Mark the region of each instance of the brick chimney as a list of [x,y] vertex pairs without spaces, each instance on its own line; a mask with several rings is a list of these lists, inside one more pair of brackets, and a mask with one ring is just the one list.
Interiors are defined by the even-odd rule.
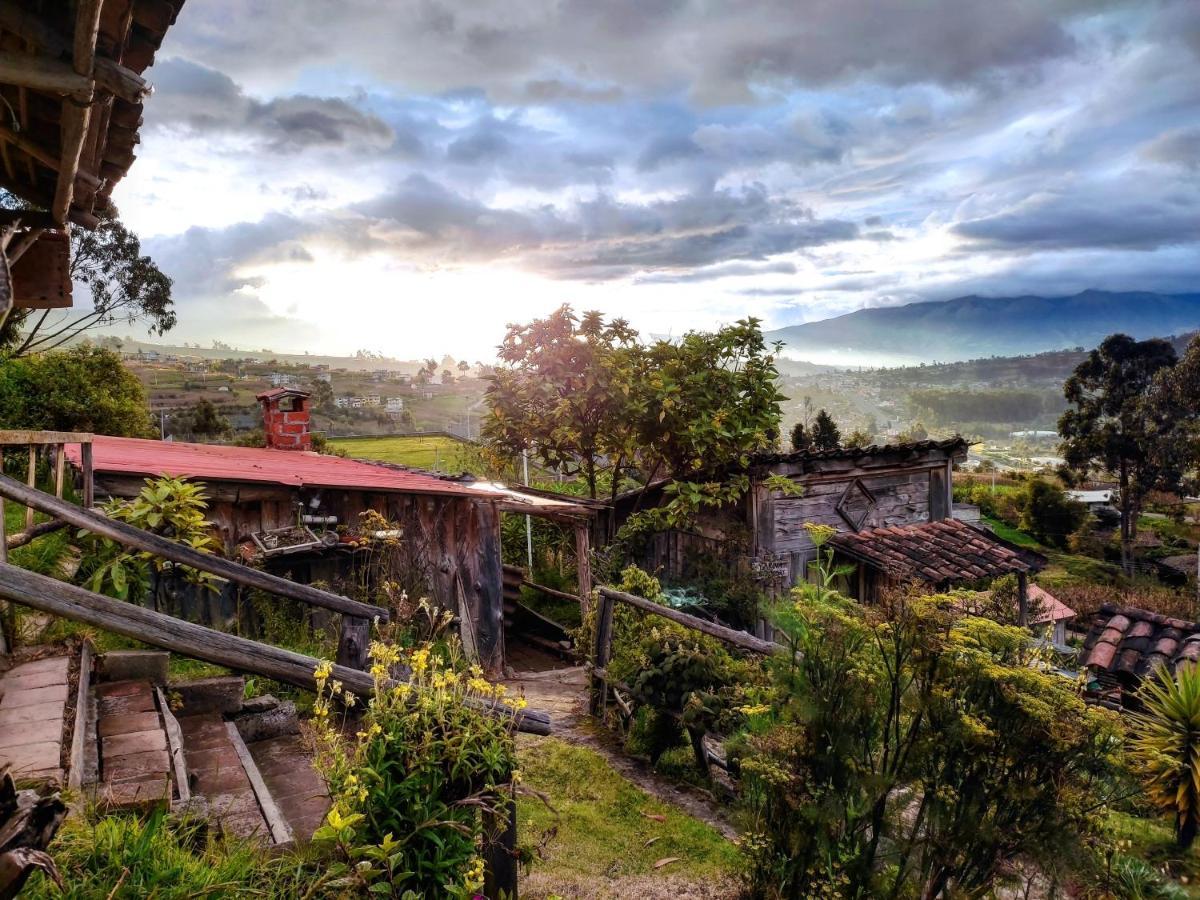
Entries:
[[291,388],[275,388],[256,395],[262,407],[266,446],[271,449],[292,450],[311,450],[309,393]]

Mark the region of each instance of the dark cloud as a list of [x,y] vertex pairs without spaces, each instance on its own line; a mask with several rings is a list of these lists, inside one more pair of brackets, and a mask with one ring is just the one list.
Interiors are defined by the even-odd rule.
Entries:
[[1146,144],[1142,150],[1143,157],[1152,161],[1176,165],[1192,170],[1200,169],[1200,126],[1196,127],[1176,129],[1162,134]]
[[381,119],[360,110],[344,99],[295,95],[260,101],[246,95],[230,76],[189,61],[177,58],[164,61],[153,68],[156,89],[150,124],[182,125],[203,134],[221,133],[246,134],[264,141],[271,152],[287,153],[315,147],[346,147],[384,149],[392,143],[394,133]]
[[1117,185],[1087,184],[1069,192],[1037,194],[1005,211],[961,222],[953,227],[953,232],[978,246],[1016,250],[1084,248],[1121,248],[1145,250],[1200,241],[1200,191],[1148,183],[1130,178],[1128,182]]

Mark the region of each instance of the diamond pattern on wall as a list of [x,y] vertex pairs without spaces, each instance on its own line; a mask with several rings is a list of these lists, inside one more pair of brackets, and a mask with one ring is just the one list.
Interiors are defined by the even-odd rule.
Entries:
[[860,530],[876,505],[876,499],[859,478],[855,480],[846,487],[836,506],[836,510],[846,523],[856,532]]

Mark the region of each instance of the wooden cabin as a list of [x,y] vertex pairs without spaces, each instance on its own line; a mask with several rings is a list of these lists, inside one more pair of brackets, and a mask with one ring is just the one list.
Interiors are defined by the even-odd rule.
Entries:
[[[555,520],[574,528],[586,547],[591,509],[572,502],[467,477],[446,477],[389,464],[318,454],[307,449],[307,394],[288,389],[276,389],[260,395],[268,430],[268,449],[97,436],[90,447],[96,496],[132,498],[143,488],[145,479],[161,475],[182,476],[204,484],[209,500],[208,516],[226,555],[260,563],[266,569],[301,582],[328,581],[356,573],[355,561],[369,549],[369,542],[346,543],[337,535],[340,525],[359,533],[360,514],[372,509],[400,533],[393,536],[403,549],[406,571],[439,607],[456,611],[465,649],[494,674],[504,667],[503,600],[500,537],[500,513],[517,512]],[[67,457],[73,465],[82,465],[80,445],[67,445]],[[292,545],[294,532],[305,529],[315,538]],[[273,546],[278,532],[288,530],[287,546]]]
[[[1036,557],[954,517],[952,475],[955,464],[966,458],[967,441],[959,437],[888,445],[759,455],[750,463],[751,490],[739,504],[701,515],[693,529],[654,535],[642,561],[651,570],[686,581],[698,559],[720,556],[731,562],[739,557],[763,574],[773,592],[780,592],[806,579],[817,552],[805,524],[826,525],[838,531],[830,544],[839,560],[856,568],[846,587],[852,596],[870,603],[886,586],[915,579],[943,587],[1015,573],[1022,580],[1040,564]],[[612,533],[636,510],[665,501],[661,485],[648,490],[630,492],[619,497],[605,526]]]

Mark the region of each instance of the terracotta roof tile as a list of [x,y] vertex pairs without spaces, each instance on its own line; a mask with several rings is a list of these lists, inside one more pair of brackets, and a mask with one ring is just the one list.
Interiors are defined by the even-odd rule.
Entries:
[[1167,617],[1142,609],[1104,604],[1094,617],[1080,656],[1080,664],[1094,670],[1120,673],[1129,682],[1145,677],[1159,666],[1166,665],[1173,670],[1182,661],[1200,661],[1200,624]]
[[957,520],[943,520],[915,525],[886,527],[836,535],[830,542],[836,549],[897,579],[919,579],[936,584],[959,582],[993,577],[1016,572],[1028,572],[1033,569],[1018,552],[991,536]]

